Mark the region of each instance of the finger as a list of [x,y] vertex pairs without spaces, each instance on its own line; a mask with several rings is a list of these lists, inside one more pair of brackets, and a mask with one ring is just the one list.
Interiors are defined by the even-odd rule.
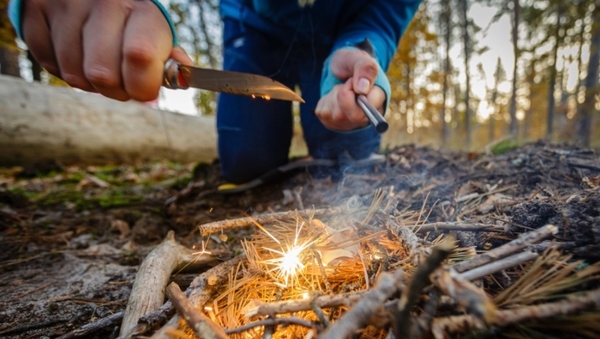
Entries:
[[183,65],[189,66],[193,66],[194,64],[190,57],[187,54],[181,47],[177,46],[172,49],[170,56],[170,58],[172,58]]
[[371,88],[378,74],[378,65],[375,59],[366,52],[361,50],[353,49],[341,49],[336,51],[331,63],[331,69],[334,75],[340,79],[345,80],[353,77],[353,88],[356,93],[367,94]]
[[148,101],[156,98],[163,79],[163,67],[172,50],[172,36],[170,27],[160,11],[151,2],[136,2],[136,9],[132,12],[127,21],[124,35],[122,68],[125,89],[131,98],[142,101]]
[[129,9],[126,2],[106,1],[98,1],[91,11],[89,18],[83,27],[83,43],[84,59],[83,64],[86,80],[100,93],[111,98],[124,101],[130,98],[124,87],[121,73],[122,43],[123,32]]
[[43,10],[47,2],[35,1],[24,1],[23,18],[22,25],[23,37],[29,49],[36,60],[46,71],[55,76],[60,77],[60,70],[56,60],[48,22]]
[[51,33],[55,55],[60,71],[60,77],[70,86],[86,90],[94,89],[84,76],[83,64],[82,27],[87,18],[88,7],[92,3],[88,1],[72,1],[67,4],[63,3],[51,4],[55,8],[50,9],[48,19],[50,23]]
[[349,79],[337,94],[337,100],[339,104],[340,113],[345,117],[346,123],[354,128],[367,125],[368,124],[368,120],[365,115],[356,103],[356,94],[353,89],[352,80],[353,79]]
[[373,87],[367,96],[368,101],[381,113],[383,114],[385,110],[385,105],[386,95],[382,88],[378,86],[373,86]]

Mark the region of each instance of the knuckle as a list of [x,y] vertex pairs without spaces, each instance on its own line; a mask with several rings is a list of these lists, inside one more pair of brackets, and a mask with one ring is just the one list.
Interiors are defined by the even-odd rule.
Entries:
[[85,74],[88,81],[95,86],[102,88],[112,88],[119,87],[121,83],[121,80],[116,70],[110,70],[104,67],[94,65],[85,70]]
[[126,62],[135,64],[137,66],[147,66],[151,64],[154,60],[156,54],[156,50],[150,43],[146,42],[139,41],[134,43],[131,43],[124,47],[123,54]]

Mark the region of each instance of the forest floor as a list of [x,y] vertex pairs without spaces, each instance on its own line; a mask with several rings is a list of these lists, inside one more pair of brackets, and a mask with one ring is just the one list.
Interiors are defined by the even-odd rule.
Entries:
[[[496,247],[527,232],[551,223],[559,228],[554,240],[560,243],[563,252],[590,265],[600,260],[600,157],[596,152],[567,146],[533,143],[489,154],[451,152],[407,145],[386,152],[386,162],[368,170],[347,169],[342,177],[317,179],[303,172],[240,194],[222,195],[215,190],[222,181],[217,164],[186,165],[163,163],[136,166],[76,167],[59,167],[33,170],[18,168],[0,169],[0,338],[56,338],[93,321],[124,310],[139,266],[144,257],[173,229],[178,241],[186,246],[200,246],[203,239],[197,227],[210,222],[283,211],[346,206],[352,201],[368,205],[380,188],[399,197],[395,211],[417,211],[421,223],[449,222],[486,224],[501,228],[501,232],[454,232],[460,247],[474,246],[480,251]],[[248,235],[246,230],[229,231],[227,242],[211,241],[208,246],[236,252],[241,249],[237,240]],[[95,334],[96,339],[116,337],[115,326],[110,326]],[[598,287],[598,280],[591,279],[585,288]],[[434,239],[437,235],[433,232],[423,237],[424,242]],[[577,334],[582,337],[595,331],[588,329]],[[595,317],[600,320],[597,307]]]

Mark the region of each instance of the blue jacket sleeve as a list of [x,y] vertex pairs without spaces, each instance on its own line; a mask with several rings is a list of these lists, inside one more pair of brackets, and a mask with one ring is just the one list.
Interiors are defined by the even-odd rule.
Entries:
[[[366,5],[356,19],[340,29],[340,33],[336,39],[331,54],[340,48],[351,48],[366,39],[370,41],[373,47],[375,56],[380,66],[379,74],[375,84],[383,89],[386,94],[386,110],[388,105],[391,92],[390,85],[385,73],[397,48],[400,38],[412,20],[417,10],[421,0],[375,0]],[[331,55],[324,64],[321,86],[321,95],[328,93],[334,85],[342,83],[330,71],[329,66]]]

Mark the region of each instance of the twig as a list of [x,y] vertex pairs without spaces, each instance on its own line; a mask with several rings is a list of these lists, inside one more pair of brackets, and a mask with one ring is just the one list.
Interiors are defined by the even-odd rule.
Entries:
[[191,302],[186,297],[177,284],[171,283],[167,288],[167,294],[172,303],[177,311],[183,318],[186,322],[195,332],[199,337],[207,339],[226,339],[228,336],[223,329],[216,324],[209,318],[201,312],[195,309]]
[[514,253],[520,251],[533,244],[537,243],[545,238],[557,233],[558,229],[556,226],[551,225],[547,225],[536,230],[523,234],[518,238],[508,243],[480,255],[454,265],[453,267],[457,272],[461,273],[489,263],[505,257]]
[[462,273],[461,274],[462,277],[467,280],[473,280],[478,279],[483,277],[523,263],[536,259],[540,254],[528,251],[507,257],[473,269]]
[[395,232],[401,240],[402,238],[403,246],[409,250],[409,257],[414,266],[418,266],[419,265],[421,250],[422,248],[421,241],[416,235],[409,227],[402,225],[397,224],[393,219],[390,219],[391,223],[389,226],[393,232]]
[[290,211],[260,215],[253,217],[245,217],[237,219],[224,220],[205,224],[198,226],[202,236],[206,236],[216,232],[251,226],[256,223],[263,224],[274,222],[278,222],[284,219],[293,219],[299,216],[306,217],[315,216],[319,216],[338,213],[343,211],[343,208],[329,208],[325,209],[312,209],[300,211]]
[[341,339],[350,337],[359,329],[364,327],[369,324],[370,319],[377,311],[383,307],[383,303],[395,293],[399,290],[403,289],[403,278],[404,274],[403,270],[399,269],[392,273],[388,272],[382,272],[379,277],[376,285],[361,298],[359,302],[328,328],[317,336],[317,339]]
[[[245,310],[245,317],[272,315],[290,313],[310,310],[312,309],[311,300],[293,300],[265,303],[255,300]],[[314,299],[314,305],[324,308],[343,306],[350,306],[362,299],[367,292],[365,291],[333,295],[320,296]]]
[[[204,305],[212,296],[217,286],[208,284],[207,280],[212,277],[217,277],[217,284],[222,284],[231,269],[237,265],[245,256],[239,256],[233,258],[214,267],[201,274],[192,281],[185,293],[194,306]],[[169,318],[174,314],[174,309],[172,304],[169,300],[157,310],[140,318],[138,324],[125,335],[119,338],[130,338],[136,335],[143,334],[152,329],[157,328],[166,323]],[[179,318],[174,316],[174,319]]]
[[282,325],[286,326],[291,325],[296,325],[308,328],[312,328],[316,327],[315,324],[310,321],[298,317],[276,318],[275,317],[249,323],[243,326],[227,330],[224,332],[229,335],[243,332],[259,326],[265,326],[263,327]]
[[[239,264],[242,259],[246,257],[242,255],[216,266],[202,274],[191,283],[190,287],[186,290],[185,294],[193,305],[198,308],[202,308],[213,297],[219,286],[225,283],[229,276],[232,269]],[[168,334],[173,328],[177,327],[179,320],[179,316],[173,316],[162,328],[153,334],[152,339],[169,339],[172,337]],[[172,305],[170,303],[169,307],[172,309]],[[164,308],[167,308],[166,303]]]
[[411,324],[411,310],[418,300],[422,289],[430,283],[429,275],[442,264],[443,261],[449,256],[453,249],[455,243],[454,238],[450,237],[434,247],[432,253],[425,260],[423,264],[419,266],[413,275],[407,292],[403,293],[397,304],[397,309],[392,311],[395,317],[393,323],[393,328],[396,338],[410,338]]
[[485,224],[481,223],[471,223],[449,222],[437,222],[435,223],[428,223],[420,225],[411,226],[410,228],[416,233],[438,231],[465,231],[478,232],[482,231],[489,232],[501,232],[505,230],[504,228],[496,225]]
[[91,334],[95,332],[103,329],[110,326],[117,325],[123,318],[125,312],[119,312],[91,323],[84,325],[78,329],[75,330],[58,337],[58,339],[70,339],[85,338],[89,338]]
[[[502,327],[513,324],[520,323],[533,319],[538,320],[559,316],[574,314],[600,307],[600,289],[596,289],[591,291],[576,295],[573,294],[560,301],[531,306],[522,306],[518,308],[497,311],[494,320],[490,325]],[[432,326],[432,333],[436,339],[446,338],[445,334],[456,333],[465,333],[471,330],[484,330],[490,328],[484,322],[471,315],[460,315],[434,319]]]
[[208,254],[194,255],[193,251],[177,243],[173,231],[169,231],[165,239],[155,248],[149,253],[140,266],[130,295],[121,326],[120,332],[120,336],[123,336],[130,332],[138,323],[140,317],[155,311],[164,303],[164,289],[169,281],[172,272],[177,268],[193,262],[194,264],[201,263],[205,264],[218,260],[213,256]]
[[431,280],[434,286],[455,300],[461,306],[471,313],[474,313],[478,318],[482,318],[488,323],[492,321],[496,312],[496,306],[483,290],[479,288],[452,269],[450,268],[438,268],[432,275]]

